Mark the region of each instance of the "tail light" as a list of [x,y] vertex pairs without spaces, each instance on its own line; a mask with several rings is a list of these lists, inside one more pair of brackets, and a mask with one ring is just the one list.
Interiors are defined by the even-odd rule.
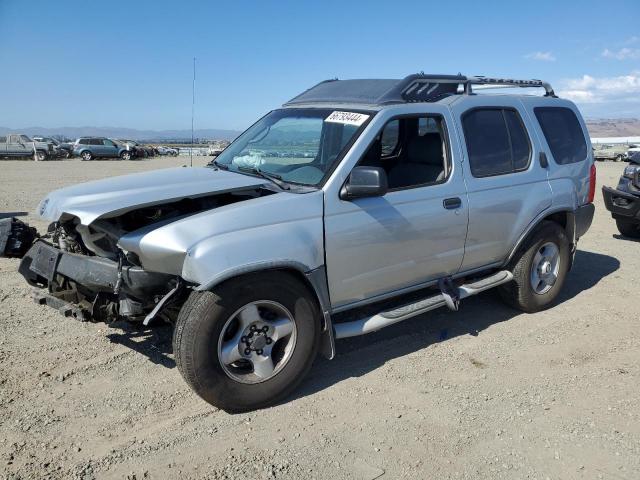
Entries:
[[592,204],[595,196],[596,180],[596,168],[595,163],[591,165],[590,169],[589,186],[588,197],[587,202]]

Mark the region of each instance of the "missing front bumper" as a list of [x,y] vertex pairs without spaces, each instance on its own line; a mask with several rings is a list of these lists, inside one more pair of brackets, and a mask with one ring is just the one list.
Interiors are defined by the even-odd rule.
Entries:
[[[65,252],[39,239],[24,256],[19,267],[19,271],[31,285],[45,287],[50,285],[55,279],[56,275],[61,275],[88,290],[97,293],[113,293],[115,287],[118,280],[118,263],[102,257],[84,255]],[[141,299],[166,292],[170,283],[175,277],[167,274],[145,271],[142,267],[134,266],[123,266],[122,271],[122,280],[121,291]]]
[[34,296],[37,303],[50,306],[58,310],[66,316],[84,320],[108,321],[123,317],[133,319],[139,317],[143,318],[146,313],[154,308],[159,300],[179,284],[177,277],[171,275],[146,271],[140,267],[128,265],[120,268],[116,262],[100,257],[83,255],[65,252],[39,239],[23,257],[18,270],[31,286],[37,287]]

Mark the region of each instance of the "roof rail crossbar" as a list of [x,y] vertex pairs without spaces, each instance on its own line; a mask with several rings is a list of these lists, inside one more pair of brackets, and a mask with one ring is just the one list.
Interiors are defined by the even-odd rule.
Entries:
[[472,94],[472,85],[476,85],[489,86],[493,88],[508,87],[516,87],[525,88],[536,87],[545,89],[545,96],[556,97],[554,90],[548,82],[536,79],[526,80],[515,79],[497,78],[479,76],[474,77],[468,77],[465,86],[465,94]]

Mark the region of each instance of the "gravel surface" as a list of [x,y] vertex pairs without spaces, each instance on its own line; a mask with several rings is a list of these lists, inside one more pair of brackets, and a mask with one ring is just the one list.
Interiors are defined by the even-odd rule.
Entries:
[[[337,342],[338,356],[331,362],[318,358],[311,373],[291,399],[275,407],[247,414],[229,415],[206,404],[188,389],[174,365],[169,327],[139,330],[123,322],[112,325],[76,322],[31,301],[28,288],[17,272],[16,259],[0,259],[0,478],[96,478],[325,479],[438,479],[519,478],[542,479],[640,479],[640,330],[638,326],[639,243],[619,237],[613,221],[604,208],[599,188],[602,184],[615,185],[624,165],[599,163],[595,222],[581,244],[558,306],[537,314],[521,314],[506,307],[490,292],[464,301],[460,312],[436,311],[369,336]],[[48,191],[68,184],[131,172],[181,165],[189,160],[181,157],[134,162],[37,162],[0,161],[0,211],[31,212]],[[45,224],[29,215],[28,220],[42,230]],[[194,163],[203,164],[207,159],[194,156]]]

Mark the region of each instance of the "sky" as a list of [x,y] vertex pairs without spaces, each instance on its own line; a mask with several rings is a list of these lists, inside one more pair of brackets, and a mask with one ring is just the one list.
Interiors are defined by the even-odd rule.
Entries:
[[640,0],[503,2],[445,1],[319,1],[148,1],[0,0],[0,127],[116,126],[143,129],[191,129],[192,61],[197,58],[195,128],[244,129],[260,116],[318,82],[328,78],[399,78],[418,72],[547,79],[560,95],[575,101],[585,116],[592,118],[640,117]]

